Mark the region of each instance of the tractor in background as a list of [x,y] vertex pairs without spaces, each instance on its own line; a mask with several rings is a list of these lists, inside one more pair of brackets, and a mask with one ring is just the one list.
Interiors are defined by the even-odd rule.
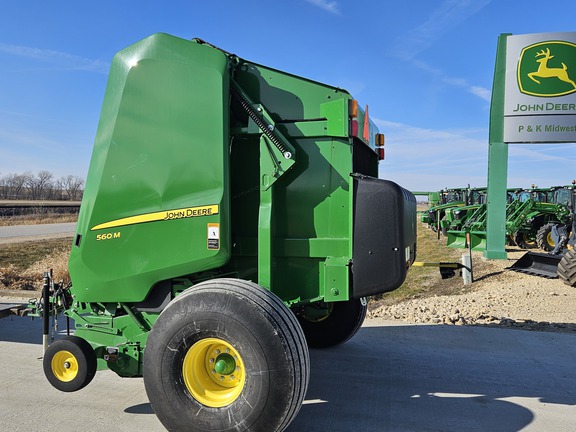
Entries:
[[[570,186],[556,188],[554,195],[558,205],[562,205],[570,211],[570,218],[564,223],[549,223],[541,228],[546,228],[546,235],[539,235],[540,239],[545,239],[544,250],[548,249],[549,253],[528,252],[513,264],[510,269],[516,271],[549,278],[559,277],[566,285],[576,287],[576,181]],[[545,230],[541,229],[539,234]]]

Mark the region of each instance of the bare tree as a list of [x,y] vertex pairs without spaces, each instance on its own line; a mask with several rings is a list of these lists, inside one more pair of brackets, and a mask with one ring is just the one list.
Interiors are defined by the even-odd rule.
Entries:
[[81,199],[82,193],[82,189],[84,185],[84,180],[77,176],[69,175],[60,178],[59,182],[64,193],[69,200],[77,200]]
[[58,199],[79,200],[82,198],[84,184],[84,180],[80,177],[72,175],[63,176],[57,180],[53,180],[53,174],[48,171],[44,170],[39,172],[35,175],[30,172],[20,174],[10,173],[0,178],[0,199],[17,199],[50,200]]
[[4,199],[20,199],[24,198],[24,189],[28,179],[29,173],[24,174],[20,174],[10,173],[2,178],[2,182],[1,195]]
[[32,200],[49,199],[51,198],[53,184],[52,177],[53,179],[53,174],[45,170],[43,170],[38,172],[36,176],[30,175],[27,180],[26,185],[30,194],[30,197]]

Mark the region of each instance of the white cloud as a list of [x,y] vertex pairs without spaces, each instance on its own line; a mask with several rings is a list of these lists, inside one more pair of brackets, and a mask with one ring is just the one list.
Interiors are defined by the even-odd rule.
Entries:
[[483,87],[477,86],[468,86],[468,91],[473,94],[488,102],[491,102],[491,95],[492,93],[490,89],[487,89]]
[[396,56],[406,59],[411,59],[417,56],[421,52],[430,47],[441,36],[476,13],[493,0],[444,0],[438,8],[434,10],[425,22],[415,28],[410,30],[399,39],[401,41],[395,48]]
[[410,190],[430,191],[439,190],[446,187],[457,187],[469,185],[475,186],[485,186],[487,171],[487,131],[474,129],[452,129],[440,130],[428,129],[415,126],[373,119],[379,128],[386,135],[386,160],[380,163],[380,177],[392,180]]
[[308,2],[326,11],[334,14],[339,15],[341,14],[339,7],[336,1],[318,0],[305,0]]
[[483,87],[470,84],[465,78],[451,77],[446,75],[444,71],[434,67],[427,63],[416,58],[403,58],[404,61],[408,63],[413,67],[424,71],[429,75],[431,75],[440,81],[451,86],[463,89],[487,102],[491,102],[491,89],[487,89]]
[[403,34],[398,39],[390,54],[409,63],[413,66],[431,74],[445,83],[463,89],[489,103],[491,99],[491,90],[486,88],[470,84],[466,79],[448,76],[445,72],[426,63],[418,58],[419,54],[433,45],[437,39],[485,7],[491,0],[444,0],[440,6],[434,10],[425,22]]
[[0,148],[3,152],[13,148],[19,149],[19,151],[29,155],[38,152],[46,152],[59,153],[60,156],[66,156],[66,150],[62,142],[52,138],[50,138],[48,134],[44,134],[35,130],[19,130],[18,128],[0,127]]
[[46,63],[54,64],[59,68],[67,70],[79,70],[107,74],[109,70],[109,63],[99,60],[90,59],[58,51],[10,44],[0,43],[0,52],[7,54],[34,59]]
[[[435,130],[372,118],[386,138],[386,159],[380,163],[380,177],[391,180],[412,191],[432,191],[450,187],[464,187],[469,184],[474,187],[486,186],[488,167],[488,129],[453,129]],[[565,144],[543,145],[528,144],[524,145],[509,145],[508,170],[508,187],[529,187],[532,183],[545,187],[570,183],[572,179],[576,160],[576,145]]]

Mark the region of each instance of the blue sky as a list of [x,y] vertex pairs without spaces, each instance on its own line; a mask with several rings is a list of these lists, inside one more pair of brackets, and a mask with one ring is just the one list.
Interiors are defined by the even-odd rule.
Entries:
[[[490,99],[498,35],[502,33],[518,34],[574,31],[575,0],[547,2],[532,0],[412,0],[396,1],[356,0],[284,0],[141,1],[103,0],[97,2],[20,0],[4,3],[0,17],[0,175],[48,170],[58,177],[71,174],[85,178],[98,121],[111,59],[117,51],[151,34],[161,31],[187,39],[198,37],[246,59],[349,90],[363,105],[368,104],[371,117],[386,136],[386,160],[380,164],[380,177],[390,179],[411,190],[436,190],[446,187],[486,185]],[[543,186],[569,183],[576,175],[576,144],[510,145],[508,186],[527,187],[533,183]]]

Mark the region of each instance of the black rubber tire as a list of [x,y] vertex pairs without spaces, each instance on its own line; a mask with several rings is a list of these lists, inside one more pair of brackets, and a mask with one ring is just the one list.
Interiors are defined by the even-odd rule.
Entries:
[[[97,361],[95,353],[90,344],[85,340],[79,337],[73,336],[67,336],[62,339],[56,341],[49,345],[44,355],[43,362],[43,367],[44,373],[50,384],[60,391],[67,392],[72,392],[80,390],[90,383],[96,374],[97,366]],[[77,372],[72,380],[63,380],[56,371],[63,368],[63,362],[72,363],[77,367]]]
[[529,238],[528,233],[517,231],[517,232],[513,234],[513,241],[515,245],[522,249],[531,249],[535,247],[536,243],[532,240]]
[[[318,348],[325,348],[334,346],[345,342],[354,336],[363,324],[367,310],[367,301],[363,298],[361,299],[350,299],[349,301],[328,303],[329,308],[326,316],[319,320],[310,320],[306,318],[306,312],[301,312],[297,314],[300,323],[304,332],[309,347]],[[307,307],[315,307],[313,304]]]
[[561,260],[558,265],[557,273],[559,278],[567,285],[572,287],[576,287],[576,250],[572,249],[567,251]]
[[553,250],[555,246],[549,240],[549,235],[552,231],[552,227],[556,224],[552,223],[547,223],[538,229],[536,237],[536,241],[539,248],[545,251],[549,252]]
[[[276,295],[251,282],[235,279],[215,279],[195,285],[173,300],[162,312],[153,326],[147,341],[143,372],[146,391],[151,404],[160,421],[169,431],[214,431],[227,432],[236,431],[272,432],[284,430],[298,413],[305,396],[309,380],[309,354],[303,332],[295,316]],[[187,388],[183,376],[183,362],[188,351],[196,342],[213,338],[228,342],[239,354],[242,360],[246,376],[240,395],[223,407],[206,406],[198,401]]]

